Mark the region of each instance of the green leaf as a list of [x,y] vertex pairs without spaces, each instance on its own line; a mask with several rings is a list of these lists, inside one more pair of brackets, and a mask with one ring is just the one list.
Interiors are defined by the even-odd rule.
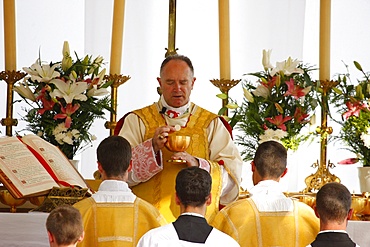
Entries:
[[217,97],[224,100],[228,98],[228,95],[224,93],[219,93],[221,94],[217,94],[216,97]]

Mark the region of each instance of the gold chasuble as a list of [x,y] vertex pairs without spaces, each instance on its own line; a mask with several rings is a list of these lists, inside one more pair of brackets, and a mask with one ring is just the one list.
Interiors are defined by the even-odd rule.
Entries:
[[132,203],[119,203],[115,202],[107,203],[96,203],[94,199],[90,197],[79,202],[73,205],[79,210],[83,216],[83,220],[85,235],[85,239],[76,246],[83,247],[136,247],[137,244],[142,235],[144,235],[149,230],[160,226],[166,224],[164,218],[148,203],[138,198]]
[[[139,184],[131,188],[134,193],[139,197],[153,204],[169,222],[175,221],[180,214],[180,208],[175,202],[175,179],[178,172],[182,169],[186,167],[186,164],[178,163],[171,163],[167,162],[173,153],[166,148],[162,148],[163,170],[147,181]],[[172,134],[187,135],[191,137],[190,147],[185,151],[196,157],[206,159],[210,164],[210,174],[212,178],[212,203],[207,209],[206,218],[211,220],[218,211],[219,203],[221,192],[221,170],[218,163],[209,161],[209,145],[207,135],[207,128],[211,122],[219,116],[198,107],[189,118],[186,126]],[[163,117],[158,111],[158,107],[154,104],[145,108],[132,112],[138,115],[146,127],[145,140],[152,138],[157,127],[167,125]]]
[[211,225],[231,236],[242,246],[266,247],[275,246],[304,247],[313,242],[319,231],[319,222],[312,209],[308,205],[293,200],[294,204],[294,211],[264,212],[259,212],[255,204],[251,198],[236,201],[224,208],[214,219]]

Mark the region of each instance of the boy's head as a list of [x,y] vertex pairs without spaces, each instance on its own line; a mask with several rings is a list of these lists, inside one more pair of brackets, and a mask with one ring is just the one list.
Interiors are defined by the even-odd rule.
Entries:
[[84,234],[82,217],[79,210],[69,205],[64,205],[57,207],[51,211],[46,221],[46,228],[48,232],[49,240],[51,246],[67,245],[71,245],[75,244],[83,239]]

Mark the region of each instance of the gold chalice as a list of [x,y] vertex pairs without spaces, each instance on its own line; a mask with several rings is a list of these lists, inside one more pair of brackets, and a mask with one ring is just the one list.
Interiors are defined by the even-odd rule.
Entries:
[[[191,140],[190,136],[174,135],[169,135],[167,138],[166,146],[170,151],[175,152],[182,152],[186,151],[190,144],[190,140]],[[177,159],[171,159],[167,161],[169,162],[180,163],[186,163],[186,161],[185,160]]]
[[17,199],[12,196],[8,190],[3,190],[5,189],[1,190],[0,191],[0,202],[11,207],[10,210],[10,212],[15,213],[16,211],[16,207],[24,204],[27,200],[27,199],[20,198],[22,199]]

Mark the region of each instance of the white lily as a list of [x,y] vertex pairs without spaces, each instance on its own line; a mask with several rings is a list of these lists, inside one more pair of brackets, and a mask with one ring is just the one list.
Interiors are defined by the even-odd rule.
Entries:
[[51,68],[49,64],[41,64],[39,63],[39,59],[37,59],[37,60],[30,68],[24,67],[23,66],[23,70],[31,76],[31,80],[34,81],[49,83],[51,80],[60,76],[60,72],[55,71],[55,68],[59,65],[58,63],[53,65]]
[[252,92],[255,96],[260,96],[266,99],[270,94],[270,92],[268,88],[262,85],[258,85],[256,89]]
[[72,57],[70,55],[69,43],[66,41],[65,40],[63,47],[63,52],[62,50],[63,57],[61,65],[63,71],[67,71],[72,65]]
[[88,90],[87,95],[90,97],[97,96],[101,96],[106,95],[110,92],[106,89],[108,88],[99,88],[99,87],[102,83],[104,81],[104,77],[106,72],[106,69],[104,68],[93,81],[91,85],[89,86],[92,87]]
[[276,65],[276,67],[272,69],[272,70],[270,73],[271,76],[273,76],[277,73],[282,72],[283,74],[288,76],[294,73],[298,73],[299,74],[303,73],[303,70],[297,67],[301,61],[300,61],[296,59],[294,60],[290,57],[286,60],[281,62],[277,62]]
[[13,90],[15,91],[20,95],[25,98],[30,100],[34,102],[36,101],[36,98],[32,91],[30,89],[28,85],[27,81],[29,78],[30,77],[26,77],[25,79],[24,77],[23,83],[20,83],[19,86],[14,86]]
[[263,50],[263,54],[262,63],[265,71],[269,70],[267,69],[272,69],[273,67],[270,62],[270,58],[272,50],[270,49],[268,50]]
[[82,101],[87,101],[87,97],[83,92],[88,89],[87,88],[87,83],[82,81],[81,82],[77,82],[71,81],[65,82],[59,79],[54,79],[49,83],[53,83],[56,87],[54,91],[50,93],[50,96],[54,98],[59,97],[60,97],[64,98],[67,104],[72,103],[73,99],[79,100]]

